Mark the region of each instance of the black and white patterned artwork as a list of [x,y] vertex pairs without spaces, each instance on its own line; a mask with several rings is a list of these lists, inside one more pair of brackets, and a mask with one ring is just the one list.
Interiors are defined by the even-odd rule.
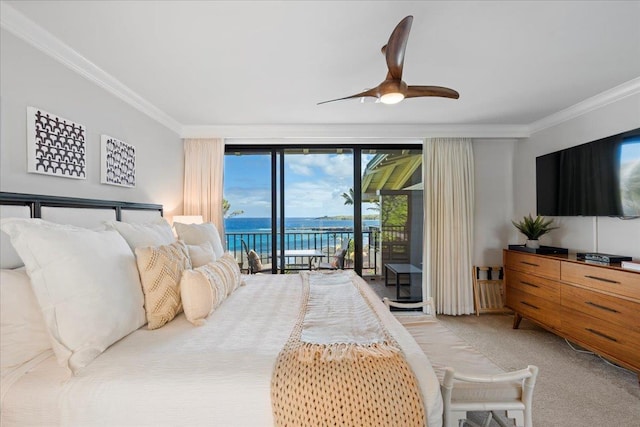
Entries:
[[27,135],[28,155],[27,164],[29,173],[37,173],[77,179],[86,179],[86,144],[85,140],[86,134],[84,126],[34,107],[27,107]]
[[131,187],[135,187],[135,148],[134,146],[107,135],[101,135],[101,183],[120,186]]

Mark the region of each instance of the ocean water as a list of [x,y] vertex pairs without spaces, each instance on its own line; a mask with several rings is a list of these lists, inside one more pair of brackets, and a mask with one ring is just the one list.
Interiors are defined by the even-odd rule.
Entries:
[[[344,238],[353,238],[353,219],[346,220],[322,218],[285,218],[285,247],[291,248],[305,249],[309,248],[326,249],[335,247]],[[254,218],[238,216],[225,219],[225,231],[227,235],[227,246],[230,251],[242,250],[240,239],[244,240],[250,248],[260,253],[268,253],[271,249],[271,218]],[[379,227],[379,220],[365,220],[363,223],[365,246],[368,242],[368,236],[366,232],[369,227]],[[280,235],[276,243],[280,245]]]

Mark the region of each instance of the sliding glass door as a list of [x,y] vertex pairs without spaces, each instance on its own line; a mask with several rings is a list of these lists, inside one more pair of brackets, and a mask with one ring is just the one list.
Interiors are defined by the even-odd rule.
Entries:
[[[390,281],[384,285],[396,284],[398,295],[405,299],[422,300],[422,271],[423,211],[422,155],[421,147],[400,149],[388,148],[362,149],[362,176],[361,180],[364,257],[365,264],[368,268],[363,269],[363,275],[381,276]],[[403,275],[397,282],[394,271],[413,271]],[[373,217],[377,220],[374,224],[369,222]],[[387,265],[392,267],[389,274]]]
[[273,264],[273,229],[277,224],[275,220],[274,209],[277,205],[277,187],[272,183],[273,157],[271,152],[262,150],[245,150],[226,153],[224,165],[224,199],[223,203],[226,247],[233,254],[243,270],[248,273],[251,266],[248,257],[250,250],[254,252],[258,262],[253,261],[258,266],[253,270],[270,271]]
[[[226,235],[227,245],[244,268],[248,269],[247,252],[242,245],[258,254],[263,265],[267,265],[273,273],[286,273],[315,268],[350,268],[364,276],[383,277],[387,262],[410,264],[420,267],[422,255],[422,158],[420,145],[367,147],[355,145],[313,146],[228,146],[225,163]],[[413,298],[419,278],[410,277],[411,286],[402,289]]]
[[345,249],[354,239],[353,170],[353,150],[340,148],[311,148],[286,148],[281,153],[283,161],[283,197],[280,210],[284,216],[282,231],[279,237],[283,241],[278,253],[285,253],[279,263],[285,272],[305,269],[342,267],[353,268],[353,251],[347,253],[340,259],[335,259],[335,255],[341,256],[340,251]]

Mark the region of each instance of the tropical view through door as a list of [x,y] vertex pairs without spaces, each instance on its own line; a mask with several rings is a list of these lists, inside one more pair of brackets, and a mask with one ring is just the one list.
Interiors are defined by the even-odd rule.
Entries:
[[[311,268],[332,268],[331,264],[348,269],[360,266],[363,276],[384,276],[386,263],[412,264],[419,267],[422,259],[422,196],[421,173],[422,158],[420,146],[406,149],[330,148],[311,147],[248,149],[241,147],[229,147],[225,159],[224,193],[226,245],[247,272],[249,268],[247,252],[253,250],[260,258],[263,270],[286,273]],[[403,276],[403,284],[412,284],[403,291],[410,294],[411,298],[420,298],[420,275]],[[354,177],[354,158],[360,158],[360,177]],[[354,226],[356,208],[361,219],[361,227]],[[342,249],[346,249],[343,265],[336,257]]]

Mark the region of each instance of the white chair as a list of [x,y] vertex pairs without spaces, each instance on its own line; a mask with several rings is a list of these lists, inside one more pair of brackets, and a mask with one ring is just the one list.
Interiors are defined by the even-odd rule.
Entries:
[[[485,425],[493,418],[501,427],[508,427],[497,415],[495,411],[507,411],[507,417],[516,419],[516,427],[533,427],[532,418],[532,396],[539,368],[530,364],[526,369],[495,375],[470,375],[455,371],[453,368],[446,368],[444,379],[441,386],[444,404],[444,427],[458,427],[466,422],[467,411],[489,411],[490,413]],[[521,390],[519,399],[501,400],[482,399],[474,400],[469,399],[459,400],[454,398],[455,380],[478,384],[487,383],[505,383],[517,381],[521,381]]]
[[[430,360],[441,382],[441,390],[443,398],[444,418],[443,427],[478,426],[467,419],[467,411],[483,411],[490,412],[482,427],[487,427],[493,418],[501,427],[509,426],[498,416],[497,411],[507,411],[507,417],[515,419],[517,427],[532,427],[532,395],[538,373],[538,367],[531,365],[524,369],[506,373],[483,355],[467,344],[437,321],[434,303],[432,298],[416,303],[403,303],[384,298],[383,302],[389,307],[411,309],[427,307],[419,312],[397,311],[393,314],[410,332]],[[450,364],[464,369],[470,366],[484,370],[484,373],[469,374],[453,369]]]

